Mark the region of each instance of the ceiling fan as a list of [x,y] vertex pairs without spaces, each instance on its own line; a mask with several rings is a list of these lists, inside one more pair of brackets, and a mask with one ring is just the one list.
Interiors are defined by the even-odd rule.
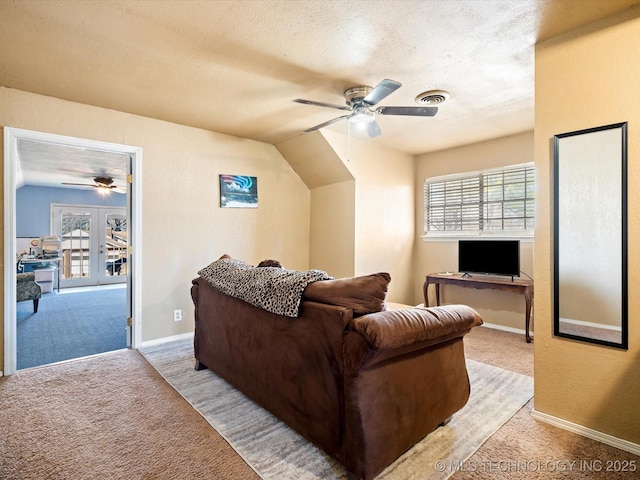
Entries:
[[110,177],[94,177],[93,180],[95,182],[94,184],[74,183],[62,182],[63,185],[88,186],[100,189],[110,190],[119,188],[115,185],[113,185],[113,179]]
[[382,132],[375,119],[376,114],[383,115],[423,116],[430,117],[436,115],[438,107],[415,107],[385,106],[372,109],[375,105],[402,86],[401,82],[385,79],[373,88],[366,86],[358,86],[347,89],[344,93],[346,106],[301,99],[294,99],[293,102],[348,111],[352,113],[338,117],[305,130],[304,133],[315,131],[342,120],[347,119],[352,124],[362,125],[370,137],[380,136]]

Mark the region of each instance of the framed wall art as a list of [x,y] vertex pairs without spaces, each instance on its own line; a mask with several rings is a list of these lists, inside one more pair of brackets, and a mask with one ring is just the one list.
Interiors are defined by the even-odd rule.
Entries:
[[257,177],[237,175],[219,174],[220,196],[220,207],[225,208],[258,208],[258,200]]

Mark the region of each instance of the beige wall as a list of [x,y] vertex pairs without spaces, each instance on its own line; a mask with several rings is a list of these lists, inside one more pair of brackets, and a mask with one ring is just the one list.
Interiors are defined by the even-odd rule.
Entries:
[[365,275],[382,271],[389,272],[392,278],[387,298],[393,302],[413,304],[413,266],[412,259],[414,239],[414,156],[383,147],[370,139],[353,136],[350,141],[346,135],[324,130],[298,136],[276,146],[311,189],[311,215],[310,266],[328,271],[334,277]]
[[[142,341],[193,331],[193,315],[189,290],[191,281],[199,270],[224,252],[254,264],[265,258],[279,258],[288,268],[307,269],[309,260],[310,191],[274,146],[221,134],[0,87],[0,125],[137,146],[143,149],[142,174],[142,239],[143,245],[142,288]],[[220,209],[218,201],[218,174],[238,174],[258,176],[259,207],[255,209]],[[185,321],[173,322],[172,311],[179,308],[184,309]]]
[[317,268],[325,271],[335,278],[354,276],[355,254],[355,182],[351,180],[315,188],[311,190],[310,268]]
[[[416,157],[415,196],[415,221],[417,237],[423,233],[423,184],[425,178],[475,171],[529,162],[533,162],[533,132],[525,132],[520,134],[422,155]],[[452,286],[441,287],[441,302],[449,304],[460,303],[471,305],[483,316],[485,322],[521,330],[524,330],[525,308],[524,297],[507,292],[468,289]],[[423,292],[422,288],[426,274],[443,271],[458,271],[457,239],[435,240],[424,241],[418,238],[415,250],[414,296],[416,303],[423,302]],[[533,242],[529,240],[521,240],[521,270],[532,277],[533,273]],[[431,305],[435,304],[435,294],[431,286],[429,300]]]
[[[537,218],[535,271],[536,293],[534,303],[537,321],[535,345],[535,410],[636,444],[640,443],[640,412],[637,407],[640,396],[640,270],[634,266],[640,264],[640,165],[637,160],[640,154],[640,96],[637,54],[640,49],[640,19],[634,18],[622,23],[599,24],[600,29],[580,32],[550,41],[536,48],[536,87],[535,154],[538,178]],[[615,123],[629,121],[628,154],[628,282],[629,350],[625,351],[553,337],[552,256],[552,138],[556,134]],[[592,278],[596,286],[599,278]]]
[[377,272],[390,272],[391,280],[387,297],[390,302],[413,304],[413,267],[412,256],[415,233],[413,220],[414,216],[414,156],[380,146],[367,138],[353,137],[349,143],[346,136],[327,131],[322,133],[355,178],[355,210],[354,275],[365,275]]
[[320,130],[301,135],[275,145],[278,150],[310,189],[311,201],[309,260],[310,268],[325,270],[334,278],[354,276],[355,254],[355,184],[353,176]]

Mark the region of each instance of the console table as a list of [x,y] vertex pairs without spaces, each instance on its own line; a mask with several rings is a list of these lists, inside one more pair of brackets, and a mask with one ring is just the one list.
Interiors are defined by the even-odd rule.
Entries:
[[464,276],[460,274],[453,274],[433,273],[426,276],[423,290],[424,294],[425,306],[429,306],[428,293],[428,286],[435,283],[436,305],[440,305],[440,285],[455,285],[461,287],[480,289],[489,289],[513,292],[524,295],[525,299],[525,334],[526,342],[530,343],[532,340],[529,333],[531,310],[533,295],[533,282],[529,280],[505,278],[491,277],[485,277],[481,275],[469,276]]

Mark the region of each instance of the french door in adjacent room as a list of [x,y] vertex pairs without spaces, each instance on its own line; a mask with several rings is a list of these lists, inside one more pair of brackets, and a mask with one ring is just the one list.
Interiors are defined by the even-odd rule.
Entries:
[[54,234],[60,236],[61,242],[60,287],[73,287],[123,283],[127,281],[127,244],[128,236],[126,207],[102,207],[67,205],[52,205],[52,222]]

